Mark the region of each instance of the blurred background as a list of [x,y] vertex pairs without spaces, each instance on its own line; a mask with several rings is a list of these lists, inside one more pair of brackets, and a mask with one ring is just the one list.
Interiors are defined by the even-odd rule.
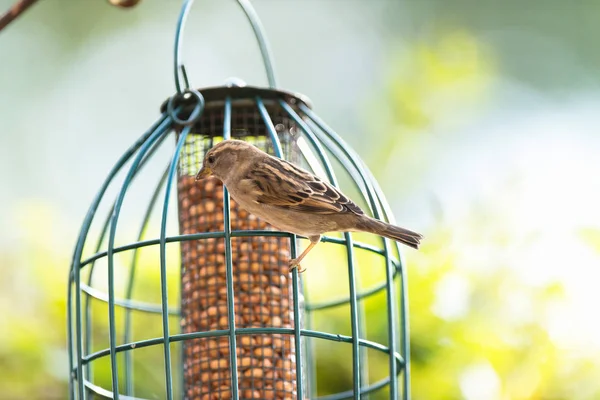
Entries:
[[[590,1],[568,2],[562,0],[493,2],[432,0],[325,0],[293,1],[255,0],[255,5],[271,42],[280,87],[310,96],[317,113],[355,148],[379,180],[400,224],[426,235],[422,251],[404,250],[409,280],[413,399],[600,399],[600,321],[598,317],[600,269],[600,144],[599,25],[600,3]],[[0,169],[3,183],[0,192],[0,390],[2,399],[66,399],[68,376],[65,329],[67,273],[77,234],[86,211],[103,178],[123,151],[157,119],[161,102],[173,93],[172,46],[180,0],[144,0],[132,10],[116,9],[103,0],[41,0],[0,34]],[[193,87],[220,85],[230,76],[238,76],[250,84],[266,85],[260,54],[247,22],[233,1],[197,0],[190,16],[184,43],[184,57]],[[348,388],[351,375],[335,378],[326,371],[346,371],[348,366],[334,359],[322,368],[322,393]],[[328,272],[308,266],[308,286]],[[131,202],[146,202],[146,191],[131,192]],[[0,13],[14,1],[0,0]],[[162,163],[147,173],[158,176]],[[348,318],[342,311],[330,318]],[[385,359],[372,370],[387,367]]]

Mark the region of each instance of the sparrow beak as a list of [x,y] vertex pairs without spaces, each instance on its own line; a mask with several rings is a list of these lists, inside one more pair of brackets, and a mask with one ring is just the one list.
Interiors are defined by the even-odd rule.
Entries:
[[210,168],[206,166],[203,166],[197,174],[195,178],[196,181],[200,180],[207,177],[207,176],[211,175],[212,172]]

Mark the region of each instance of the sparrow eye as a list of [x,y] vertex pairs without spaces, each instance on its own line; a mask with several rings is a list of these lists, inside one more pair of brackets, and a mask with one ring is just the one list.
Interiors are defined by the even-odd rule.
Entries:
[[207,161],[209,164],[213,164],[215,161],[215,157],[214,155],[210,155],[209,157],[208,155]]

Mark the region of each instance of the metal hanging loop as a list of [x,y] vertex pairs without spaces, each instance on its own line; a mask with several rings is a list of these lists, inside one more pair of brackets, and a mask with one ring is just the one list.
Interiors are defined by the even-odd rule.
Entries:
[[[167,113],[175,123],[185,126],[194,124],[199,118],[204,110],[205,100],[201,93],[194,89],[186,88],[182,94],[177,94],[170,98],[167,103]],[[194,107],[189,115],[186,119],[182,119],[177,116],[178,109],[176,109],[176,103],[180,103],[182,101],[190,101],[195,102]]]
[[[242,9],[251,25],[261,52],[269,87],[273,89],[277,88],[273,63],[270,48],[268,42],[264,33],[264,29],[258,15],[251,4],[249,0],[236,0],[238,4]],[[176,32],[174,51],[174,76],[176,89],[179,94],[183,93],[182,86],[182,82],[188,90],[190,87],[185,67],[181,59],[181,54],[182,38],[187,17],[193,4],[194,0],[185,0],[179,16]]]

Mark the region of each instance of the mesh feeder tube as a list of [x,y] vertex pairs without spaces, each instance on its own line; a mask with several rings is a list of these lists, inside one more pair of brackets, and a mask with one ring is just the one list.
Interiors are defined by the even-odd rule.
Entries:
[[[316,365],[311,361],[314,352],[304,336],[352,346],[352,388],[323,397],[330,399],[362,398],[389,386],[389,399],[410,399],[410,348],[408,320],[407,276],[399,245],[380,238],[379,246],[355,241],[351,233],[344,233],[344,240],[325,236],[322,240],[345,247],[348,272],[348,295],[305,305],[298,274],[287,272],[288,260],[298,252],[292,234],[268,231],[271,227],[241,209],[225,195],[221,184],[211,179],[197,184],[193,179],[207,150],[216,142],[233,137],[251,142],[270,153],[296,163],[302,162],[337,186],[329,156],[343,168],[375,218],[393,222],[394,217],[379,185],[355,152],[315,113],[305,97],[278,90],[270,50],[258,16],[248,0],[237,1],[249,21],[261,51],[269,89],[245,86],[238,79],[229,80],[226,86],[192,90],[181,55],[184,25],[194,0],[184,0],[177,23],[173,61],[176,94],[163,103],[160,118],[121,154],[102,182],[81,225],[70,266],[67,296],[69,399],[150,397],[200,399],[294,399],[317,398]],[[124,200],[143,165],[155,159],[155,151],[174,130],[178,140],[168,168],[151,196],[137,241],[115,246]],[[135,250],[152,245],[159,248],[161,302],[147,302],[132,289],[144,271],[136,272],[140,263]],[[344,305],[349,307],[351,336],[302,328],[304,316]],[[179,242],[182,255],[180,310],[168,309],[166,244]],[[383,294],[387,305],[381,310],[387,322],[387,344],[367,340],[364,300]],[[356,249],[375,255],[385,264],[385,279],[363,291],[357,270]],[[143,348],[163,349],[164,386],[157,380],[148,381],[145,374],[134,374],[135,361]],[[131,318],[141,313],[161,316],[163,336],[136,340]],[[388,375],[373,383],[369,378],[367,348],[379,352],[388,358]],[[180,236],[166,237],[171,190],[175,182],[178,189]],[[160,240],[145,240],[145,233],[164,187]],[[121,263],[115,262],[116,253],[134,250],[130,271],[123,275]],[[96,262],[106,260],[106,283],[91,280]],[[108,201],[109,211],[100,230],[90,228],[100,217],[97,209]],[[108,333],[104,316],[92,312],[91,301],[106,305],[108,312]],[[170,330],[169,315],[180,315],[182,333]],[[182,360],[175,365],[170,347],[181,342]],[[121,174],[126,174],[115,200],[109,190]],[[92,373],[99,362],[103,370],[109,363],[110,385],[106,375]],[[95,252],[89,256],[84,248],[91,243],[97,243]],[[106,348],[93,338],[109,336]],[[125,312],[125,325],[121,326],[118,309]],[[128,288],[123,299],[119,293],[123,283]],[[118,359],[125,354],[124,366]],[[310,371],[304,368],[310,360]]]
[[[268,129],[250,92],[246,99],[238,94],[252,88],[215,88],[202,91],[206,104],[201,118],[193,127],[182,150],[178,174],[178,197],[180,233],[224,232],[224,193],[222,183],[213,177],[195,182],[195,176],[207,151],[230,133],[233,138],[247,141],[274,155],[274,147]],[[291,255],[289,238],[266,236],[231,237],[235,328],[294,328],[294,319],[291,274],[288,270]],[[226,281],[226,238],[206,239],[181,242],[182,269],[181,316],[182,333],[207,332],[229,329],[228,296]],[[297,394],[296,356],[294,336],[279,334],[236,335],[238,397],[245,399],[295,399]],[[191,339],[183,343],[183,371],[184,395],[186,399],[228,399],[233,397],[230,337],[226,336]],[[265,100],[264,104],[275,129],[285,159],[295,162],[302,160],[295,138],[296,125],[274,101]],[[269,224],[244,210],[231,198],[230,209],[231,230],[274,230]],[[229,116],[225,110],[224,104],[227,92],[232,90],[239,95],[229,103]]]

